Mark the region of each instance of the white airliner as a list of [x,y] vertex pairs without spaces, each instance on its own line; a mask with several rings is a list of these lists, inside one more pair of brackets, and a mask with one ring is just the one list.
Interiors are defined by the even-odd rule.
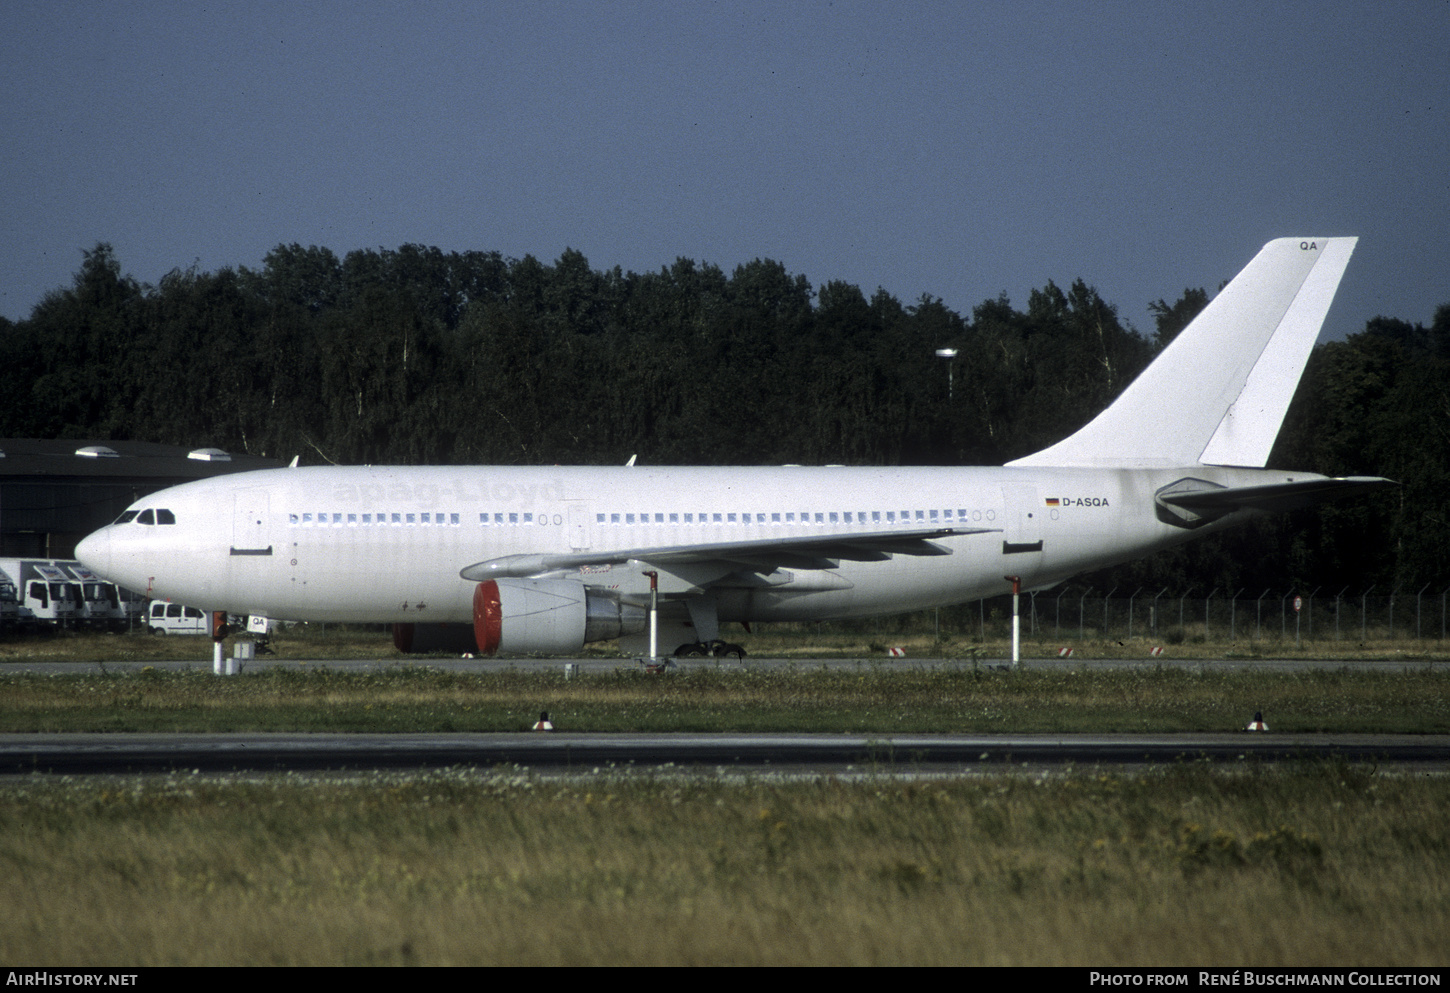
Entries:
[[624,637],[626,650],[640,650],[653,572],[658,578],[660,645],[714,641],[721,622],[843,618],[953,604],[1010,591],[1009,575],[1031,590],[1182,542],[1250,517],[1389,482],[1369,477],[1336,478],[1263,468],[1355,243],[1355,238],[1292,238],[1272,241],[1103,413],[1066,440],[1002,467],[307,467],[241,473],[190,483],[148,495],[76,548],[87,568],[127,588],[209,609],[305,621],[391,622],[403,650],[464,649],[489,654],[569,654],[590,642]]

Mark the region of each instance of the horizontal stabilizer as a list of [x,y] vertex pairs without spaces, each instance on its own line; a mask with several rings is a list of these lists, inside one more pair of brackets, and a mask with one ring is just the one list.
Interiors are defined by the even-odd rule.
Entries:
[[1215,520],[1235,511],[1250,510],[1265,512],[1282,512],[1302,508],[1324,500],[1356,494],[1369,489],[1399,484],[1383,477],[1315,478],[1260,485],[1225,487],[1199,480],[1185,479],[1159,490],[1155,497],[1160,509],[1173,508],[1167,512],[1177,518],[1173,523],[1189,527]]
[[714,561],[736,561],[757,567],[767,562],[779,567],[801,567],[804,560],[823,563],[830,559],[857,561],[882,561],[895,554],[926,556],[950,554],[950,550],[930,539],[992,532],[1000,529],[964,528],[941,528],[921,530],[817,535],[673,546],[662,546],[550,555],[512,555],[477,563],[460,571],[461,578],[473,582],[506,577],[525,578],[587,566],[614,565],[636,560],[662,565],[676,565]]

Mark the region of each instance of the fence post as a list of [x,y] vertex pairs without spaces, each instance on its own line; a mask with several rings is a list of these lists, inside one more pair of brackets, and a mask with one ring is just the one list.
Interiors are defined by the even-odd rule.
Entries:
[[1366,619],[1367,597],[1369,592],[1373,590],[1374,586],[1373,583],[1362,595],[1361,626],[1361,639],[1362,643],[1367,642],[1366,623]]
[[1106,640],[1109,630],[1109,618],[1108,614],[1112,593],[1116,591],[1116,586],[1112,588],[1104,599],[1104,622],[1102,634]]
[[1210,626],[1210,615],[1211,600],[1212,596],[1216,594],[1218,588],[1214,587],[1211,591],[1205,601],[1205,641],[1208,641]]
[[1340,604],[1343,593],[1346,592],[1348,587],[1346,586],[1335,596],[1335,640],[1341,640],[1340,623]]
[[1397,585],[1391,592],[1389,600],[1389,629],[1388,638],[1392,643],[1394,639],[1394,616],[1395,598],[1400,587]]
[[1153,598],[1152,615],[1152,631],[1154,639],[1159,637],[1159,614],[1158,599],[1168,591],[1166,586]]
[[1133,635],[1133,627],[1135,599],[1138,594],[1142,589],[1141,585],[1129,596],[1129,605],[1127,635],[1127,640],[1131,640]]
[[1262,636],[1262,599],[1271,591],[1267,588],[1256,601],[1256,640],[1261,640]]
[[1085,600],[1087,596],[1091,591],[1091,587],[1087,587],[1080,599],[1079,626],[1079,642],[1083,641],[1084,637]]
[[1236,640],[1236,600],[1243,591],[1243,587],[1238,590],[1234,593],[1231,602],[1231,626],[1230,640],[1231,644]]
[[1421,640],[1421,599],[1423,594],[1430,584],[1428,583],[1417,593],[1416,604],[1416,640]]

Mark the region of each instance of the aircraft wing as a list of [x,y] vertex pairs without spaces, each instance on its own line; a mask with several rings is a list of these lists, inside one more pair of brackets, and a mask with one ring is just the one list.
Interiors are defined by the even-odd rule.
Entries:
[[[1313,478],[1315,479],[1252,486],[1220,487],[1204,484],[1204,488],[1175,489],[1179,484],[1160,490],[1156,497],[1158,501],[1205,516],[1219,516],[1240,509],[1279,512],[1301,508],[1328,498],[1333,498],[1387,485],[1398,485],[1395,481],[1380,477]],[[1185,483],[1200,483],[1192,480]]]
[[500,578],[525,578],[590,566],[613,565],[635,560],[662,566],[674,566],[710,563],[730,563],[753,570],[770,571],[777,568],[832,569],[841,561],[883,561],[895,555],[933,556],[951,554],[951,549],[936,543],[931,539],[1001,531],[994,528],[939,528],[866,533],[843,533],[750,540],[744,541],[574,552],[563,554],[520,554],[491,559],[468,566],[459,573],[463,579],[476,582]]

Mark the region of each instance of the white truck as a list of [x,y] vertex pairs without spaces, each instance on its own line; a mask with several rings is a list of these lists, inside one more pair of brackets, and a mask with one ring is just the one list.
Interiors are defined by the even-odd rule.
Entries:
[[102,579],[77,561],[56,562],[78,582],[81,593],[80,602],[80,624],[91,629],[123,632],[131,629],[134,621],[140,621],[145,610],[146,598]]
[[37,629],[50,626],[69,627],[80,621],[82,595],[79,583],[63,569],[63,563],[48,559],[4,558],[0,560],[0,573],[16,587],[15,622],[20,628]]
[[18,600],[18,589],[12,578],[0,570],[0,632],[12,630],[17,626],[19,609]]

